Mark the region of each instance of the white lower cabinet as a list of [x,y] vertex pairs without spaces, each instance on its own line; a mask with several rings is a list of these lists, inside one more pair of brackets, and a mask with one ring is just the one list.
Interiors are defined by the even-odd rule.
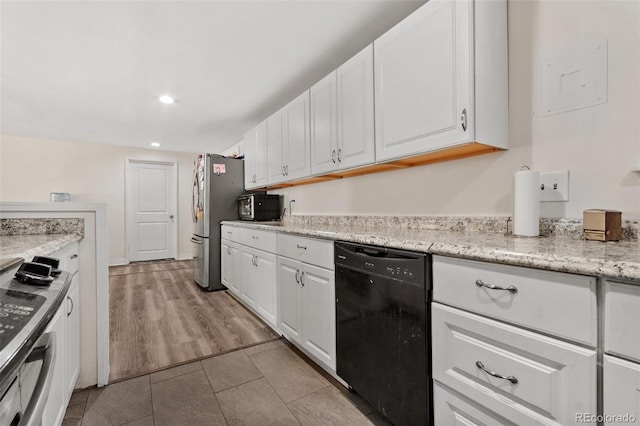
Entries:
[[475,426],[500,425],[516,426],[517,424],[489,410],[485,407],[479,405],[462,395],[435,382],[433,386],[433,395],[434,425],[438,426],[453,425]]
[[78,269],[78,244],[72,244],[50,256],[60,258],[60,268],[72,274],[72,280],[69,288],[63,298],[61,304],[45,329],[45,333],[51,332],[55,333],[56,356],[53,376],[49,393],[43,412],[42,425],[58,426],[62,424],[65,412],[79,374],[80,366],[80,281],[80,273]]
[[604,420],[604,424],[633,424],[640,423],[640,364],[605,355],[604,357],[603,378],[604,412],[605,416]]
[[603,361],[603,412],[605,425],[624,424],[640,424],[640,334],[638,330],[638,322],[640,318],[640,285],[628,283],[605,280],[604,285],[604,349],[605,353]]
[[79,274],[77,271],[74,276],[68,293],[65,301],[67,321],[67,337],[66,341],[68,353],[67,354],[67,394],[71,396],[79,375],[80,365],[80,302],[79,295],[80,291],[79,282]]
[[290,259],[282,256],[278,256],[278,306],[279,318],[278,327],[287,338],[300,346],[318,362],[334,372],[336,367],[335,300],[335,284],[334,271]]
[[596,413],[596,351],[582,347],[437,303],[432,303],[432,327],[433,379],[441,383],[501,416],[517,424],[577,424],[576,413]]
[[[224,239],[221,239],[221,279],[223,284],[241,301],[271,326],[275,328],[277,324],[277,301],[276,294],[277,280],[276,255],[268,252]],[[255,244],[263,244],[260,238],[254,238]],[[241,234],[247,230],[238,228],[235,232]],[[233,228],[229,228],[227,232],[234,232]],[[275,251],[275,239],[273,239],[273,248]]]

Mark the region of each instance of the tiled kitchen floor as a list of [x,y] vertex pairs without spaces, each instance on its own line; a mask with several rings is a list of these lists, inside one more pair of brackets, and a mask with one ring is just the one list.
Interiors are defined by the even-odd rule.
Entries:
[[374,412],[372,407],[356,395],[349,392],[330,377],[313,366],[305,357],[283,340],[277,340],[109,385],[100,389],[90,389],[74,393],[62,426],[80,425],[85,426],[121,425],[140,426],[258,425],[387,425],[386,419]]

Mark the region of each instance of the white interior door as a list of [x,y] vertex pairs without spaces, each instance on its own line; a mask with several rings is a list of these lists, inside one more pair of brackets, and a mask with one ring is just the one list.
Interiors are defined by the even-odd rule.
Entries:
[[143,261],[172,258],[176,258],[177,250],[177,168],[175,163],[148,162],[133,160],[128,160],[126,177],[127,251],[129,261]]

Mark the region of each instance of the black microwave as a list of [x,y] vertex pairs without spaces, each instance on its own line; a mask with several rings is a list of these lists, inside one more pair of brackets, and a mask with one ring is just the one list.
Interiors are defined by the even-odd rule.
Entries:
[[245,220],[265,221],[272,220],[276,220],[280,218],[280,197],[281,196],[263,193],[256,193],[252,194],[245,194],[237,198],[238,206],[238,214],[240,219]]

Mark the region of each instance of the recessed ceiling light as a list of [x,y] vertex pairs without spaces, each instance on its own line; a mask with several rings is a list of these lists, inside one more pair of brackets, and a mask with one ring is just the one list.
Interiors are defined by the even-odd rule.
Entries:
[[154,147],[160,147],[160,143],[156,142],[151,142],[150,145]]
[[162,103],[167,104],[171,104],[175,103],[175,99],[172,97],[168,95],[163,95],[158,98],[158,100]]

